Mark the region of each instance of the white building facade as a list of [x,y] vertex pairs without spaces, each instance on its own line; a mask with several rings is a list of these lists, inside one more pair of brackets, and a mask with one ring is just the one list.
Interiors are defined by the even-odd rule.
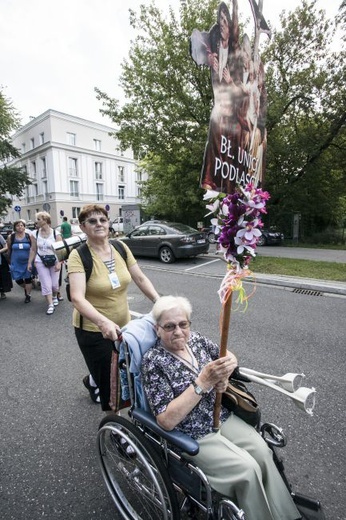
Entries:
[[63,215],[70,219],[77,218],[82,207],[89,203],[96,203],[106,207],[111,219],[122,215],[122,205],[136,204],[140,203],[140,181],[145,180],[142,173],[136,171],[136,163],[131,150],[121,152],[114,137],[109,134],[115,130],[110,127],[52,110],[48,110],[19,129],[12,137],[13,144],[21,153],[21,157],[10,162],[9,165],[24,167],[33,184],[26,187],[24,196],[13,200],[13,204],[7,216],[7,221],[14,221],[19,217],[29,221],[34,221],[37,212],[44,210],[50,212],[53,226],[60,225]]

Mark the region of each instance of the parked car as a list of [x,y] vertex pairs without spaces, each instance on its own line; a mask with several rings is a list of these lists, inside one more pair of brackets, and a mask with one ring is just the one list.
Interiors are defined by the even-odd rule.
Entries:
[[284,239],[284,235],[275,228],[271,227],[273,228],[262,228],[261,232],[263,233],[259,239],[258,244],[259,246],[270,245],[281,245]]
[[160,221],[149,221],[136,228],[121,239],[127,244],[135,256],[158,257],[163,263],[170,263],[174,262],[176,258],[184,258],[194,256],[208,252],[209,244],[204,233],[184,224],[172,222]]
[[[71,226],[71,231],[72,235],[84,235],[84,234],[79,225],[79,220],[76,218],[70,220]],[[58,226],[58,227],[60,231],[60,226]]]
[[111,226],[114,233],[123,233],[123,217],[116,217],[112,222]]
[[6,240],[9,235],[13,232],[13,225],[11,224],[5,224],[1,227],[0,228],[0,233],[5,240]]
[[201,229],[201,231],[205,233],[206,236],[209,243],[212,244],[216,243],[218,235],[215,234],[214,227],[206,227]]

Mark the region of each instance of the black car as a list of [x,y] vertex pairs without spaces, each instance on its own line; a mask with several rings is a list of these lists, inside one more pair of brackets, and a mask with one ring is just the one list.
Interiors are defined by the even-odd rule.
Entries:
[[160,221],[149,221],[136,228],[121,239],[128,245],[134,255],[139,256],[156,257],[165,263],[170,263],[174,262],[176,258],[184,258],[194,256],[208,252],[209,244],[204,233],[184,224],[172,222]]
[[5,240],[6,240],[9,235],[13,232],[13,225],[11,224],[4,224],[4,226],[0,227],[0,233]]
[[278,231],[274,228],[264,228],[260,231],[262,232],[261,238],[260,236],[258,243],[259,246],[270,245],[281,245],[284,239],[284,234]]

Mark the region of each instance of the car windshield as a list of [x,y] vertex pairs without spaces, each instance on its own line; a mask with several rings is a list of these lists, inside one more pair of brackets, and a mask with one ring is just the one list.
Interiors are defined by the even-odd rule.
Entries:
[[176,222],[172,223],[168,223],[167,225],[171,228],[175,230],[180,233],[187,234],[196,233],[197,231],[197,230],[187,225],[179,223],[174,223]]

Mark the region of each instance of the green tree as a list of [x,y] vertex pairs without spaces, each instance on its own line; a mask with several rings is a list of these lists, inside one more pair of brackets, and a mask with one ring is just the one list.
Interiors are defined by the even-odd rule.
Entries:
[[130,23],[139,34],[132,46],[128,60],[123,64],[121,82],[124,93],[128,100],[121,108],[118,102],[96,88],[98,97],[103,103],[102,111],[112,119],[118,128],[116,135],[124,148],[131,146],[138,157],[143,158],[141,165],[149,174],[149,181],[144,183],[142,192],[144,197],[147,213],[159,217],[163,216],[195,225],[205,212],[205,206],[202,201],[203,191],[199,187],[199,180],[212,103],[212,93],[209,69],[197,67],[189,56],[189,37],[195,27],[208,28],[215,24],[218,0],[202,0],[198,2],[189,1],[181,7],[179,18],[171,11],[167,18],[153,5],[141,7],[138,15],[130,10]]
[[[116,136],[123,147],[131,146],[149,175],[149,180],[143,184],[143,193],[147,212],[195,224],[205,213],[202,192],[198,186],[212,103],[212,92],[209,69],[196,66],[189,55],[188,41],[193,29],[207,30],[215,23],[218,0],[182,1],[178,18],[172,10],[167,18],[152,4],[148,7],[142,6],[138,14],[131,11],[130,23],[138,33],[127,61],[123,64],[121,82],[127,101],[123,106],[96,88],[98,98],[103,104],[102,112],[111,117],[117,127]],[[324,12],[316,12],[316,0],[304,1],[294,12],[281,15],[282,30],[274,31],[272,41],[263,49],[267,72],[268,112],[268,143],[266,187],[271,193],[270,212],[271,223],[287,222],[287,215],[300,212],[307,232],[322,228],[336,221],[341,209],[339,198],[346,194],[345,172],[343,164],[345,153],[345,58],[343,50],[338,53],[329,50],[337,22],[344,31],[342,9],[339,22],[327,20]]]
[[266,83],[268,94],[268,148],[266,182],[266,187],[272,195],[268,212],[272,219],[283,222],[287,220],[287,216],[297,212],[302,214],[302,225],[306,234],[311,234],[337,222],[340,218],[341,201],[346,192],[346,174],[344,165],[345,149],[346,93],[345,84],[346,76],[345,53],[342,49],[332,50],[331,46],[335,41],[334,36],[339,23],[342,19],[334,21],[326,19],[325,12],[316,10],[316,0],[309,2],[305,1],[293,12],[281,14],[282,30],[273,32],[273,38],[264,55],[267,76]]
[[12,167],[5,164],[10,160],[20,157],[20,153],[11,143],[10,136],[12,131],[16,129],[19,125],[19,118],[11,102],[6,98],[0,89],[0,215],[6,212],[7,208],[12,205],[12,200],[9,196],[21,196],[23,191],[24,187],[31,183],[26,173],[19,167]]

